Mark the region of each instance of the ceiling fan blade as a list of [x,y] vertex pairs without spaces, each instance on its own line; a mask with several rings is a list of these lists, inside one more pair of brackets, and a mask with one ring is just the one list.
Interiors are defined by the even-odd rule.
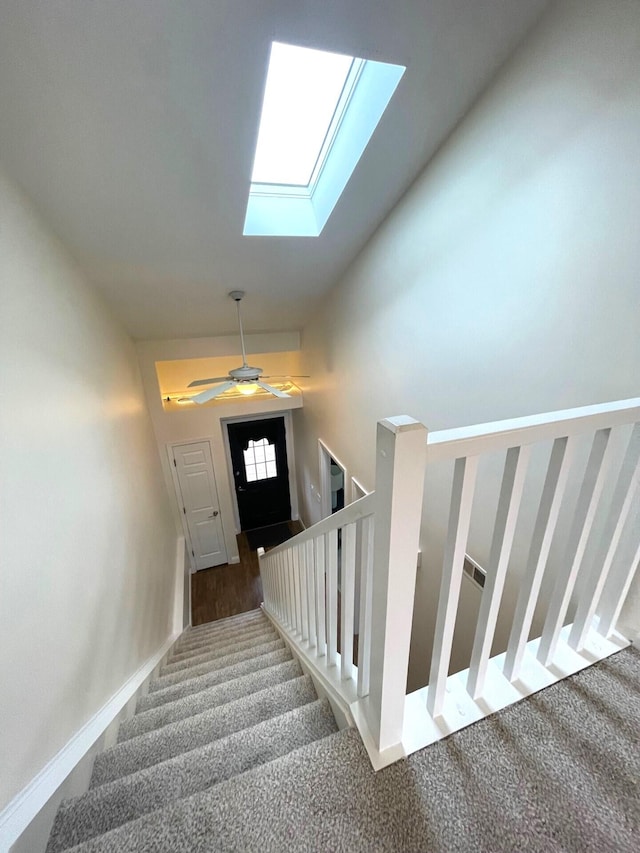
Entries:
[[291,395],[273,387],[264,382],[260,380],[256,380],[255,384],[256,384],[265,390],[271,393],[277,397],[284,398],[289,398]]
[[224,381],[228,380],[228,376],[222,376],[224,377],[219,377],[204,379],[195,380],[190,383],[187,387],[195,387]]
[[212,389],[207,390],[198,394],[191,398],[192,401],[199,404],[205,403],[228,390],[236,385],[236,383],[232,381],[227,381]]
[[311,378],[310,375],[276,375],[272,374],[261,378],[277,378],[286,379],[307,378]]

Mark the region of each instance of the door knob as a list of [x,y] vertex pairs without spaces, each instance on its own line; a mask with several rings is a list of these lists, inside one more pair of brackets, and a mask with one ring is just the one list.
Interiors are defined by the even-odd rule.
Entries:
[[218,516],[219,512],[218,511],[214,511],[209,517],[209,518],[213,518]]

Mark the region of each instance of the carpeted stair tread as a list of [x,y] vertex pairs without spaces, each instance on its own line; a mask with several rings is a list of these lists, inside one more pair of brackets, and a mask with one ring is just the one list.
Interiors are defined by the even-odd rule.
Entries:
[[219,641],[223,641],[227,638],[233,638],[245,634],[253,633],[265,628],[273,627],[272,622],[265,617],[253,621],[246,626],[230,627],[216,631],[211,630],[200,634],[183,633],[171,650],[171,654],[176,654],[184,649],[188,650],[196,644]]
[[220,738],[317,699],[313,684],[309,676],[299,677],[203,712],[117,744],[97,755],[94,764],[90,788],[94,788],[123,776],[152,765]]
[[215,626],[223,626],[235,623],[241,623],[260,616],[264,617],[264,613],[261,606],[253,609],[234,614],[230,616],[211,621],[205,622],[195,626],[191,626],[188,631],[197,631]]
[[284,662],[223,683],[137,714],[121,724],[118,734],[118,742],[124,741],[165,725],[199,713],[210,708],[222,705],[274,685],[279,684],[302,675],[301,667],[296,660],[292,659]]
[[232,653],[239,652],[250,648],[279,640],[279,636],[275,631],[271,630],[258,635],[219,646],[214,644],[201,651],[198,655],[188,657],[182,660],[168,662],[161,667],[157,677],[161,678],[179,671],[227,656]]
[[197,631],[215,626],[223,626],[235,623],[241,623],[260,616],[264,617],[264,613],[261,607],[245,611],[226,617],[211,621],[201,623],[198,625],[189,627],[188,631]]
[[180,799],[209,788],[213,785],[273,760],[305,745],[336,732],[337,728],[328,700],[318,700],[206,745],[92,790],[75,799],[64,801],[58,812],[46,853],[57,853]]
[[217,649],[232,646],[237,643],[256,639],[261,636],[271,635],[276,633],[274,628],[270,625],[262,625],[250,631],[240,632],[236,635],[226,635],[222,638],[209,641],[203,641],[197,646],[179,652],[173,651],[167,659],[167,665],[177,663],[202,654],[211,649]]
[[208,633],[193,637],[184,636],[175,644],[170,653],[171,656],[197,651],[198,648],[216,643],[222,643],[232,641],[242,637],[257,633],[262,630],[273,629],[272,623],[265,619],[250,624],[250,625],[244,628],[240,628],[228,629],[224,631]]
[[260,621],[269,621],[262,610],[258,609],[222,619],[193,626],[187,629],[183,636],[185,638],[204,635],[208,633],[224,631],[241,627],[246,627],[251,624]]
[[[331,792],[339,791],[344,804],[348,804],[350,796],[343,788],[344,768],[339,766],[343,756],[359,763],[361,771],[374,775],[356,729],[348,729],[324,737],[200,792],[176,801],[97,837],[68,849],[75,853],[148,853],[165,850],[177,853],[208,853],[212,851],[264,851],[343,850],[347,853],[350,847],[329,843],[323,848],[312,845],[308,847],[297,845],[297,839],[307,809],[296,810],[299,798],[302,803],[313,801],[316,820],[331,821],[332,813],[319,804],[319,800],[334,801]],[[274,804],[273,819],[263,811],[264,787],[269,787]],[[286,834],[274,843],[274,835],[280,834],[283,812],[286,823]],[[316,777],[325,790],[313,796]],[[333,778],[328,779],[324,771],[328,764]],[[307,771],[298,784],[299,768]],[[368,850],[378,850],[373,844]]]
[[204,674],[140,697],[136,706],[136,714],[145,711],[193,694],[214,686],[246,675],[264,668],[276,665],[292,659],[292,655],[289,648],[285,647],[269,653],[256,656],[224,668],[210,670]]
[[280,639],[275,639],[268,642],[239,651],[230,653],[222,657],[184,668],[172,673],[156,678],[149,686],[149,693],[154,692],[206,673],[213,670],[226,668],[234,664],[284,648],[284,641]]
[[640,820],[638,732],[640,728],[640,653],[630,648],[462,730],[374,774],[355,730],[345,730],[158,810],[73,849],[73,853],[149,853],[164,850],[174,853],[208,853],[212,851],[349,851],[459,853],[474,851],[597,853],[637,853]]

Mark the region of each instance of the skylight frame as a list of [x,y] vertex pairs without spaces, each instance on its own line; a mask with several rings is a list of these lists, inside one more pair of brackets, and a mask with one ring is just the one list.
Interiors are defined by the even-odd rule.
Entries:
[[365,64],[365,60],[355,57],[351,57],[351,64],[320,148],[308,182],[307,184],[284,183],[252,181],[250,187],[250,192],[265,195],[297,195],[305,197],[311,197],[319,179],[349,105],[359,78]]
[[243,232],[244,236],[319,236],[360,159],[406,69],[402,66],[354,57],[308,186],[285,184],[251,183]]

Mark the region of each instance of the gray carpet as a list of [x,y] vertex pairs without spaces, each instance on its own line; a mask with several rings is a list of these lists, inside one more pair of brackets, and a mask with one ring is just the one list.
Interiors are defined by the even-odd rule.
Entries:
[[[295,672],[269,689],[276,691],[300,684],[300,703],[283,711],[280,706],[297,701],[292,693],[270,701],[271,713],[260,722],[252,722],[251,693],[235,697],[220,691],[221,702],[207,711],[218,721],[245,713],[247,721],[193,749],[182,748],[170,758],[158,758],[145,769],[125,769],[124,774],[60,806],[47,853],[70,849],[81,853],[117,853],[227,851],[426,851],[438,853],[571,851],[575,853],[637,853],[640,846],[640,652],[630,648],[376,774],[354,729],[337,733],[327,705],[301,687],[306,680]],[[118,744],[114,750],[157,737],[184,724],[157,719],[161,727]],[[225,706],[237,709],[233,715],[221,711]],[[192,719],[204,716],[199,705]],[[255,678],[246,672],[237,681]]]

